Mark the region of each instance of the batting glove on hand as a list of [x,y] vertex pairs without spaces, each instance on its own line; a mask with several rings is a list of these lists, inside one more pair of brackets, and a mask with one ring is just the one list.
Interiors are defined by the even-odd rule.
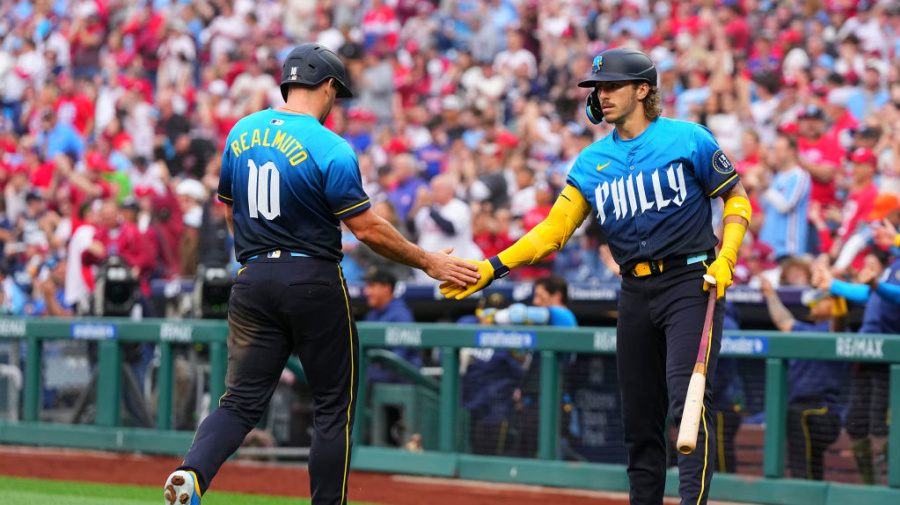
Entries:
[[457,300],[461,300],[486,287],[494,280],[494,268],[488,260],[477,261],[471,260],[463,260],[477,266],[477,273],[481,275],[478,280],[473,285],[462,286],[449,282],[445,282],[440,285],[441,294],[448,298],[454,298]]
[[[709,266],[707,270],[707,274],[715,278],[716,282],[715,287],[717,300],[724,298],[726,288],[732,285],[733,281],[734,267],[735,261],[721,253]],[[704,280],[703,290],[708,292],[711,286],[710,283]]]

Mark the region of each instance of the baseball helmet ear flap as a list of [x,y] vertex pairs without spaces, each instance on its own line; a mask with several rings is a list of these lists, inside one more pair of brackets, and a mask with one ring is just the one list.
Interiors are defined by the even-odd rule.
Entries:
[[602,122],[604,117],[602,109],[600,106],[596,88],[586,97],[586,113],[589,119],[594,125],[598,125]]

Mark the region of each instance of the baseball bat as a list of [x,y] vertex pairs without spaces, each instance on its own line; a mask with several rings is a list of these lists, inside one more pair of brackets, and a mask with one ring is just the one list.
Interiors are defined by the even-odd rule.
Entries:
[[711,286],[709,293],[709,299],[697,358],[686,395],[682,419],[677,440],[677,449],[684,454],[690,454],[695,450],[696,446],[706,385],[707,364],[706,360],[712,332],[712,323],[716,302],[715,278],[704,274],[704,278]]

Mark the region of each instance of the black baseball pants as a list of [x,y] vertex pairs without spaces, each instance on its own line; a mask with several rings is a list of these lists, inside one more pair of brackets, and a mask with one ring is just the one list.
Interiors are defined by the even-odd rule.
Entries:
[[192,469],[198,474],[201,492],[205,492],[220,467],[240,446],[246,435],[259,421],[275,389],[289,356],[296,352],[304,368],[314,402],[314,432],[309,463],[312,503],[316,505],[345,505],[347,500],[347,487],[359,366],[358,335],[350,309],[346,286],[338,263],[283,254],[278,258],[260,258],[248,261],[235,278],[229,303],[228,366],[225,395],[220,399],[219,406],[199,427],[194,441],[181,469]]
[[[617,367],[622,400],[625,445],[628,453],[628,475],[630,483],[630,501],[632,505],[662,505],[665,487],[667,414],[670,410],[676,426],[680,425],[686,393],[697,357],[709,294],[702,289],[705,267],[702,262],[639,278],[624,274],[618,307],[617,338]],[[717,451],[715,417],[711,407],[711,390],[721,343],[724,304],[721,299],[716,305],[708,359],[707,384],[696,450],[690,455],[678,454],[680,482],[679,491],[683,505],[701,505],[706,503]]]

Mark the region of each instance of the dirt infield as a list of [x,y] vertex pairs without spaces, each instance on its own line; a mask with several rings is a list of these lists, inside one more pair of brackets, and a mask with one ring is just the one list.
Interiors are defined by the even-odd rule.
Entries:
[[[628,505],[627,496],[623,494],[458,480],[391,475],[366,472],[351,472],[349,497],[350,501],[398,505],[544,505],[548,503],[565,503],[569,505]],[[49,479],[154,486],[161,485],[167,476],[181,462],[174,458],[74,450],[0,446],[0,475]],[[214,480],[211,490],[251,493],[257,493],[261,487],[260,479],[264,474],[266,494],[303,497],[309,497],[309,483],[307,471],[303,467],[244,462],[228,462]],[[665,503],[679,503],[674,499]]]

